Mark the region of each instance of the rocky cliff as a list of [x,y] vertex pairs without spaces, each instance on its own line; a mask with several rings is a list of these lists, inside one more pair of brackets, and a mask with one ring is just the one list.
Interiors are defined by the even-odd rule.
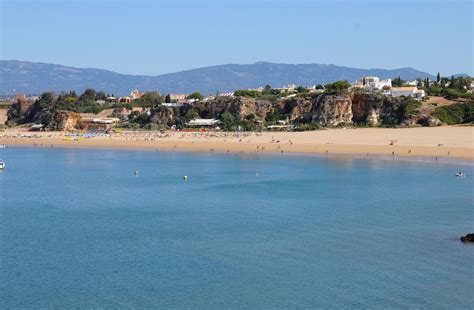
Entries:
[[62,131],[67,131],[76,129],[78,123],[81,117],[76,113],[71,111],[61,110],[50,111],[41,109],[36,105],[31,105],[26,111],[22,111],[21,107],[14,106],[8,110],[8,119],[13,121],[19,124],[29,123],[44,124],[47,130]]
[[323,127],[332,127],[358,125],[380,126],[409,125],[419,124],[431,126],[437,124],[436,120],[420,114],[418,110],[408,111],[406,100],[377,94],[342,94],[327,93],[318,95],[309,95],[283,99],[275,101],[260,99],[239,97],[235,98],[218,98],[214,100],[195,103],[191,106],[186,106],[179,109],[169,109],[164,112],[162,108],[152,112],[152,121],[161,124],[165,123],[170,124],[172,120],[184,116],[191,108],[202,118],[219,118],[225,112],[231,113],[236,119],[253,118],[263,121],[271,119],[287,120],[294,123],[316,123]]
[[401,99],[399,98],[390,97],[376,94],[354,94],[352,97],[353,120],[355,124],[362,125],[376,126],[384,124],[385,125],[392,125],[399,124],[403,121],[400,109],[401,109],[402,103]]
[[[279,99],[262,99],[242,97],[219,97],[213,100],[197,102],[193,104],[175,108],[160,106],[151,111],[151,115],[140,118],[141,127],[151,123],[169,126],[175,125],[182,126],[185,122],[194,117],[219,119],[223,113],[231,113],[237,121],[242,120],[250,121],[257,120],[269,123],[274,123],[278,120],[284,120],[296,124],[316,124],[323,127],[332,127],[358,125],[381,126],[410,126],[418,124],[425,126],[434,126],[439,125],[439,120],[429,115],[420,112],[420,103],[412,99],[402,98],[395,98],[379,94],[329,93],[309,94]],[[76,126],[80,116],[73,112],[60,110],[54,111],[46,110],[35,104],[29,110],[24,112],[17,108],[10,109],[9,118],[21,123],[42,123],[52,130],[71,130]]]
[[56,111],[56,112],[45,115],[42,117],[41,122],[47,124],[47,129],[57,131],[68,131],[75,130],[80,119],[80,117],[77,113],[69,111]]
[[352,101],[350,95],[340,95],[322,94],[313,106],[312,121],[316,122],[325,127],[329,126],[334,127],[343,125],[352,125],[353,112],[352,111]]

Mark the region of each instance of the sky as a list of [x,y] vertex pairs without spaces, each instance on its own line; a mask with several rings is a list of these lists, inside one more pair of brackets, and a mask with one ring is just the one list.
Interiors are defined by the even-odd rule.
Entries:
[[361,68],[378,68],[389,69],[411,67],[434,74],[438,72],[446,76],[457,73],[473,74],[473,0],[411,0],[386,1],[364,0],[355,1],[263,0],[202,0],[149,1],[143,0],[72,0],[1,0],[0,58],[4,60],[12,59],[60,64],[78,67],[106,69],[126,74],[155,75],[206,66],[233,63],[253,63],[259,61],[286,63],[310,63],[333,64]]

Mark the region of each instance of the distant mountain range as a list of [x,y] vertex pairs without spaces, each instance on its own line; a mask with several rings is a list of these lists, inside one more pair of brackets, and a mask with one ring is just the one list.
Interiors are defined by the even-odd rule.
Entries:
[[73,90],[81,92],[88,88],[92,88],[116,95],[125,95],[135,88],[141,91],[158,91],[163,94],[170,93],[189,93],[195,91],[199,91],[204,94],[212,94],[232,91],[238,89],[256,88],[268,84],[274,87],[280,87],[287,84],[293,84],[307,86],[313,84],[323,84],[340,80],[345,80],[352,82],[363,76],[377,76],[384,79],[399,77],[403,79],[436,78],[431,74],[411,68],[403,68],[391,70],[381,69],[361,69],[334,65],[316,64],[284,64],[264,62],[259,62],[252,64],[233,64],[219,65],[154,76],[130,75],[99,69],[70,67],[61,65],[12,60],[0,60],[0,95],[8,95],[16,93],[39,94],[45,91],[66,91]]

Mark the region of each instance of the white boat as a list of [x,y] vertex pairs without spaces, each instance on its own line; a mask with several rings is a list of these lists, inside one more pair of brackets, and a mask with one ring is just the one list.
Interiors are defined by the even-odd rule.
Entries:
[[4,162],[1,160],[0,161],[0,170],[1,170],[5,169],[5,165],[6,166]]
[[465,173],[463,172],[459,172],[454,175],[457,177],[465,177]]
[[6,148],[6,145],[4,144],[0,144],[0,150],[2,148]]

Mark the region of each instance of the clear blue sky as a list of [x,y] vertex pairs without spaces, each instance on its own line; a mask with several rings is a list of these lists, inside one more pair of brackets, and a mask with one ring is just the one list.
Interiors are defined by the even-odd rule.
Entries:
[[445,75],[462,72],[473,75],[473,1],[445,1],[402,1],[363,0],[359,1],[248,0],[240,1],[211,0],[139,1],[102,0],[63,1],[39,0],[1,0],[1,59],[14,59],[55,63],[80,67],[91,67],[107,69],[123,73],[153,75],[217,64],[265,61],[288,63],[322,63],[364,68],[387,68],[412,67],[435,74],[439,71]]

